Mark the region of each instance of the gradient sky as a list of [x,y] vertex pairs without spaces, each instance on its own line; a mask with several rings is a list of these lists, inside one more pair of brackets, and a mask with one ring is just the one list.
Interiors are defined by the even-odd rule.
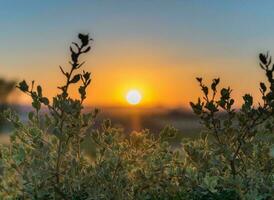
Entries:
[[[258,84],[264,78],[258,66],[258,53],[268,51],[274,55],[274,1],[218,1],[159,1],[100,1],[71,1],[67,0],[27,1],[0,1],[0,23],[1,27],[0,36],[0,77],[20,80],[25,79],[30,81],[34,79],[43,86],[46,94],[52,96],[57,92],[56,87],[62,83],[58,66],[67,66],[69,55],[68,47],[71,41],[77,40],[77,32],[89,33],[95,40],[92,51],[83,59],[87,61],[85,69],[93,73],[93,81],[88,93],[87,105],[125,105],[124,97],[127,90],[133,88],[139,89],[144,95],[143,105],[152,106],[188,106],[188,102],[197,98],[201,94],[194,77],[201,76],[209,81],[215,77],[221,77],[222,85],[234,87],[233,96],[239,100],[246,91],[257,97],[259,93]],[[21,102],[27,101],[23,94],[16,99]]]

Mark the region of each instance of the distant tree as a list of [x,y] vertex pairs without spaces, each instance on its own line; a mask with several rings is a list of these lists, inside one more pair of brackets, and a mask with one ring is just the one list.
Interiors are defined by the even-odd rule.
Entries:
[[[14,81],[7,81],[6,79],[2,78],[0,78],[0,112],[7,108],[7,99],[8,97],[14,89],[16,84],[16,82]],[[0,117],[0,131],[3,128],[5,120]]]
[[14,81],[8,81],[3,78],[0,78],[0,105],[6,104],[7,98],[12,91],[14,90],[16,82]]

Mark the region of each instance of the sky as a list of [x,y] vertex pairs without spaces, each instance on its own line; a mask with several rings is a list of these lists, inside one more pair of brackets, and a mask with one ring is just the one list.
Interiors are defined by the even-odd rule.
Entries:
[[[57,93],[57,86],[62,84],[62,79],[58,66],[68,69],[69,52],[68,48],[72,41],[77,41],[77,33],[89,33],[94,40],[91,52],[82,59],[87,61],[84,70],[92,72],[92,83],[88,91],[87,105],[110,106],[117,106],[126,105],[125,97],[128,90],[133,89],[139,90],[143,98],[141,102],[142,106],[188,107],[189,101],[195,101],[201,93],[194,77],[201,76],[209,83],[215,77],[221,77],[221,86],[233,88],[233,96],[240,102],[244,93],[249,93],[255,96],[256,101],[259,101],[259,82],[266,79],[258,66],[258,53],[265,52],[274,53],[274,1],[247,1],[241,0],[221,1],[217,0],[208,1],[204,0],[198,1],[163,1],[159,0],[131,1],[108,1],[62,0],[56,1],[18,0],[4,1],[0,0],[0,60],[0,76],[9,79],[35,81],[43,86],[45,94],[51,97]],[[24,94],[17,94],[15,99],[20,103],[26,103],[30,100]],[[72,90],[72,94],[77,98],[77,90]]]

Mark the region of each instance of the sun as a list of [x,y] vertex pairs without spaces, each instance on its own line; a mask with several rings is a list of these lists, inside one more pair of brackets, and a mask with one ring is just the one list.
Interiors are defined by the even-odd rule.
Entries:
[[139,104],[142,98],[142,97],[139,91],[134,89],[135,90],[130,90],[127,92],[126,99],[129,104],[134,105],[135,105]]

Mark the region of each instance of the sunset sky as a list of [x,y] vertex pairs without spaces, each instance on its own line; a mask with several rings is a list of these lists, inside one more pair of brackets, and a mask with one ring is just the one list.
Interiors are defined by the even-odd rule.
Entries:
[[[47,95],[52,96],[57,92],[56,86],[62,83],[58,66],[68,67],[69,52],[68,48],[71,42],[77,40],[77,32],[89,33],[94,40],[91,52],[82,60],[86,60],[85,70],[92,72],[93,79],[92,84],[88,92],[87,105],[112,106],[126,105],[126,94],[129,89],[138,89],[143,97],[140,105],[147,106],[162,106],[167,107],[188,106],[188,101],[195,100],[201,94],[194,77],[201,76],[208,81],[215,77],[220,77],[222,81],[222,86],[231,86],[233,90],[233,96],[238,100],[246,91],[257,97],[259,93],[258,84],[264,77],[258,65],[258,53],[268,51],[274,56],[274,1],[266,1],[213,1],[152,1],[80,1],[58,1],[54,0],[40,1],[9,1],[1,1],[0,12],[0,23],[1,27],[0,36],[0,77],[19,80],[25,79],[29,81],[33,80],[42,85]],[[21,103],[29,101],[21,94],[16,100]]]

